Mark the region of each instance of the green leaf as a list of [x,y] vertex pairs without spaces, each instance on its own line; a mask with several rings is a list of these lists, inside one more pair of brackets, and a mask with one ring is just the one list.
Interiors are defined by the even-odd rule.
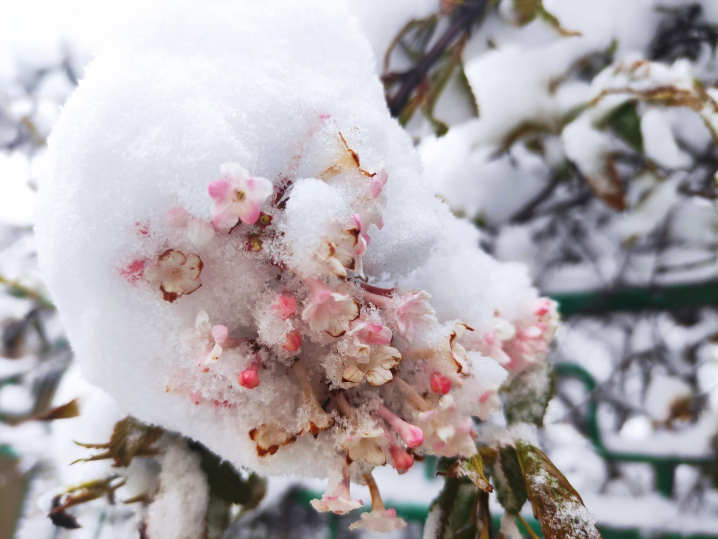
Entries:
[[528,423],[541,426],[548,405],[555,392],[555,381],[552,367],[548,362],[531,367],[515,377],[504,391],[507,398],[505,409],[506,416],[509,424],[522,423]]
[[498,455],[498,460],[493,466],[491,475],[497,495],[498,501],[507,512],[513,514],[518,514],[528,498],[519,461],[514,447],[509,445],[504,445],[499,448]]
[[472,517],[474,506],[474,501],[477,490],[473,484],[466,479],[451,477],[446,475],[444,487],[438,498],[430,506],[429,519],[436,525],[434,539],[452,539],[458,537],[476,537],[475,521]]
[[229,461],[223,460],[200,443],[194,442],[190,444],[190,448],[199,453],[201,458],[201,466],[206,475],[212,494],[228,502],[245,506],[247,510],[256,507],[266,492],[266,480],[253,473],[245,478]]
[[113,466],[118,467],[128,467],[134,457],[147,456],[153,456],[159,453],[159,449],[153,446],[159,439],[164,432],[162,428],[145,424],[132,417],[128,416],[116,424],[109,442],[102,444],[75,443],[80,446],[92,449],[106,449],[107,451],[85,459],[79,459],[72,463],[109,459],[115,460]]
[[643,142],[641,128],[641,119],[637,111],[637,103],[633,101],[629,101],[620,105],[609,112],[604,119],[599,122],[597,127],[602,128],[608,128],[631,147],[639,152],[643,152]]
[[542,532],[545,539],[602,539],[595,525],[594,518],[585,507],[579,494],[545,454],[528,442],[518,441],[516,445],[516,452],[534,514],[541,524]]
[[546,10],[543,4],[543,0],[503,0],[509,2],[513,13],[514,23],[520,26],[524,26],[530,23],[539,17],[552,27],[564,37],[581,36],[580,32],[573,31],[565,29],[557,18],[552,14]]

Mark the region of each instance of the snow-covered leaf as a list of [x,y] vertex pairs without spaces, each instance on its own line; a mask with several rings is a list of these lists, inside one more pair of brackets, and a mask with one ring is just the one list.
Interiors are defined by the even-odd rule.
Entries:
[[585,507],[579,494],[543,452],[527,441],[517,441],[516,452],[526,486],[526,490],[535,515],[540,521],[544,539],[600,539],[601,536],[595,526],[594,518]]
[[555,383],[552,366],[548,363],[534,366],[521,373],[513,379],[505,390],[507,398],[505,409],[506,416],[509,424],[520,423],[530,423],[538,426],[542,425],[547,406],[555,391]]
[[129,416],[116,424],[109,442],[100,444],[74,442],[78,445],[91,449],[104,449],[108,451],[83,459],[79,459],[74,462],[83,462],[108,459],[114,460],[114,467],[128,467],[135,456],[152,456],[157,454],[159,450],[153,446],[159,439],[164,432],[161,428],[145,424]]

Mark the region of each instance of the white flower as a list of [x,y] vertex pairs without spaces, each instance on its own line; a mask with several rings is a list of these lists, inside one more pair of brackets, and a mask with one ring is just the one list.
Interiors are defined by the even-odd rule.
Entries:
[[401,358],[400,352],[395,348],[388,346],[379,346],[370,353],[368,358],[363,361],[359,360],[349,365],[344,371],[342,376],[344,380],[356,384],[361,383],[365,378],[372,386],[379,386],[387,383],[391,381],[393,377],[391,370],[399,365]]
[[380,466],[386,464],[386,455],[383,448],[387,443],[385,432],[382,428],[371,428],[360,430],[344,438],[340,444],[343,450],[347,451],[348,457],[351,461],[358,461],[375,466]]
[[200,347],[202,350],[198,357],[198,365],[201,370],[208,371],[211,364],[218,360],[222,353],[225,345],[230,344],[229,333],[228,328],[223,325],[211,325],[206,311],[200,311],[197,315],[194,328],[189,328],[183,331],[180,337],[185,344],[194,348]]
[[175,250],[167,250],[158,257],[156,264],[145,267],[143,273],[144,277],[152,286],[157,287],[161,290],[165,301],[173,302],[184,294],[188,295],[197,290],[201,285],[200,275],[203,267],[200,257],[194,254],[187,255]]

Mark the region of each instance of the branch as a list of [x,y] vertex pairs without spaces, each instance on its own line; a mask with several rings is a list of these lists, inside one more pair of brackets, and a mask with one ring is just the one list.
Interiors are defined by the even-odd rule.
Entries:
[[432,66],[441,58],[442,54],[462,36],[469,33],[472,25],[485,11],[491,0],[475,0],[459,8],[458,13],[452,24],[426,55],[419,61],[417,65],[407,72],[397,75],[385,75],[385,78],[391,77],[401,79],[402,85],[393,97],[387,98],[387,102],[392,116],[398,117],[407,105],[414,90],[423,82]]

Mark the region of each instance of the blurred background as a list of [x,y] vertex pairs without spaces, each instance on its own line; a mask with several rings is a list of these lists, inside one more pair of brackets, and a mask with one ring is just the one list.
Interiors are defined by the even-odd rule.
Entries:
[[[718,143],[718,1],[596,0],[515,1],[440,0],[347,0],[373,46],[389,109],[414,138],[437,196],[481,230],[483,247],[499,259],[527,263],[540,293],[557,299],[564,322],[551,351],[557,386],[540,434],[543,448],[582,496],[606,539],[653,537],[718,538],[718,243],[716,214]],[[59,113],[104,39],[132,13],[132,2],[115,7],[85,0],[0,1],[0,538],[103,537],[143,537],[136,504],[112,500],[113,486],[100,491],[99,498],[78,508],[79,529],[50,522],[38,501],[64,486],[88,480],[93,473],[67,467],[83,455],[73,441],[106,442],[122,413],[108,396],[81,381],[53,304],[43,288],[33,243],[33,200],[46,169],[45,146]],[[324,489],[324,483],[240,475],[229,537],[356,537],[338,517],[316,514],[307,502]],[[384,495],[411,524],[395,537],[420,537],[428,506],[442,487],[430,459],[409,471],[411,488],[388,485]]]

